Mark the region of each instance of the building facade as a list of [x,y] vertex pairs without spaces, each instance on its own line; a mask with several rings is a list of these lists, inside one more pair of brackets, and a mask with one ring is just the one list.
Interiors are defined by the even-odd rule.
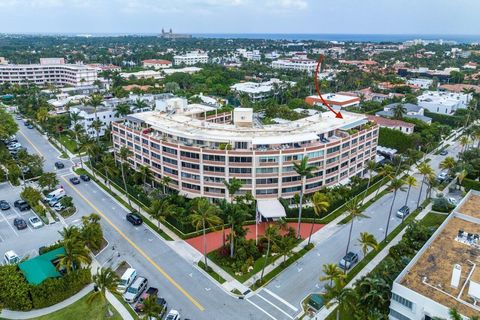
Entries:
[[418,105],[423,108],[431,112],[435,113],[439,113],[447,115],[453,115],[457,109],[465,109],[473,96],[470,94],[447,92],[437,91],[426,91],[421,95],[417,97]]
[[296,82],[283,81],[273,78],[268,81],[262,82],[242,82],[235,84],[230,87],[231,90],[239,94],[247,94],[250,99],[254,102],[262,101],[274,95],[275,92],[282,88],[285,88],[289,86],[294,86]]
[[258,125],[253,120],[252,108],[238,108],[234,110],[233,119],[231,113],[218,114],[214,112],[196,111],[185,105],[176,105],[174,110],[170,107],[162,112],[154,111],[131,115],[121,122],[113,122],[112,132],[114,149],[117,153],[121,147],[128,147],[132,152],[129,162],[134,169],[141,165],[149,166],[157,180],[166,176],[171,179],[169,186],[190,198],[201,196],[220,199],[230,197],[224,183],[234,177],[242,181],[243,185],[238,194],[249,192],[256,198],[291,198],[303,188],[301,179],[294,170],[294,163],[308,156],[308,163],[316,167],[311,178],[306,179],[305,193],[310,194],[326,186],[333,186],[363,172],[367,161],[375,159],[378,136],[378,126],[368,121],[364,116],[345,112],[344,119],[336,119],[332,113],[322,113],[284,124],[274,125]]
[[149,59],[147,60],[143,60],[142,63],[143,67],[148,68],[160,69],[171,68],[172,66],[172,62],[167,60],[159,59]]
[[290,59],[283,59],[277,60],[272,62],[272,68],[276,69],[291,70],[300,71],[304,71],[309,73],[313,73],[315,70],[317,63],[315,60],[298,58],[292,58]]
[[184,55],[175,55],[174,58],[174,64],[177,65],[191,65],[208,63],[208,55],[209,54],[196,51],[192,51]]
[[97,79],[97,73],[95,69],[84,65],[68,64],[32,64],[20,65],[6,64],[4,65],[0,65],[0,83],[9,83],[23,85],[30,83],[33,83],[40,86],[50,84],[61,86],[69,85],[72,86],[79,86],[92,85]]

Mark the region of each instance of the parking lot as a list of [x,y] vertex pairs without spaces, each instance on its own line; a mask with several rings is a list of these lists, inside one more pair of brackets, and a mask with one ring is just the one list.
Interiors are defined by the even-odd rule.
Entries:
[[[0,254],[3,255],[6,251],[13,250],[22,258],[28,256],[32,257],[38,254],[38,248],[55,242],[60,238],[58,231],[62,229],[64,225],[61,223],[57,223],[50,225],[45,225],[38,229],[33,229],[27,219],[35,215],[32,210],[20,211],[14,207],[14,202],[20,198],[19,194],[22,190],[22,186],[13,186],[9,183],[0,183],[0,200],[6,200],[10,206],[10,209],[0,211]],[[19,231],[13,224],[15,218],[23,218],[27,223],[27,228]]]

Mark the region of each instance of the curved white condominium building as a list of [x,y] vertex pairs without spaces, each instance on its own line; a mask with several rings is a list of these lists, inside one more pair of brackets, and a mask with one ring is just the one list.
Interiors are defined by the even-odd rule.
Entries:
[[152,111],[130,115],[122,122],[113,122],[113,140],[116,153],[123,146],[127,146],[132,152],[129,162],[133,168],[143,165],[149,166],[157,180],[167,176],[171,178],[170,187],[189,197],[229,198],[229,194],[223,182],[235,177],[244,183],[238,195],[250,191],[255,198],[291,198],[301,190],[302,181],[295,171],[293,164],[307,156],[309,164],[316,167],[311,178],[306,179],[305,193],[312,193],[326,186],[331,186],[365,172],[365,162],[375,159],[378,135],[378,126],[370,122],[362,115],[342,111],[343,119],[337,119],[333,113],[322,113],[287,123],[272,125],[263,125],[253,120],[252,109],[238,108],[232,113],[217,114],[208,107],[197,105],[190,105],[167,109],[163,111]]

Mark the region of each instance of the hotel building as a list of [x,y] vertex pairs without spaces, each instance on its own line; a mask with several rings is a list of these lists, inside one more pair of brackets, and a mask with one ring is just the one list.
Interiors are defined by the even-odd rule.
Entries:
[[187,105],[183,99],[172,99],[163,110],[128,115],[124,121],[112,122],[112,129],[114,148],[117,153],[121,147],[128,147],[132,152],[129,162],[133,168],[143,165],[149,166],[158,180],[167,175],[171,180],[169,186],[190,198],[201,196],[220,199],[230,197],[223,182],[235,177],[243,182],[239,195],[249,191],[254,197],[266,199],[291,198],[302,189],[302,179],[296,174],[293,164],[308,156],[309,164],[316,167],[311,178],[306,179],[305,193],[309,194],[319,190],[325,186],[331,186],[347,181],[350,177],[363,174],[366,162],[375,158],[378,136],[378,126],[370,122],[362,115],[343,112],[343,119],[336,119],[334,113],[321,113],[284,124],[270,125],[262,125],[253,120],[252,108],[236,108],[233,113],[218,114],[215,108],[199,105]]
[[177,65],[193,65],[201,63],[202,64],[208,63],[208,54],[201,52],[197,51],[193,51],[183,55],[175,55],[174,58],[174,64]]
[[417,320],[450,319],[449,310],[455,308],[461,315],[463,319],[480,315],[480,267],[480,192],[471,190],[458,205],[404,269],[393,283],[389,319],[394,320]]
[[51,84],[61,86],[69,85],[72,86],[79,86],[92,85],[97,79],[97,71],[93,68],[84,65],[70,64],[21,64],[17,65],[11,64],[0,64],[0,83],[10,83],[23,85],[29,83],[33,83],[41,86],[47,84]]

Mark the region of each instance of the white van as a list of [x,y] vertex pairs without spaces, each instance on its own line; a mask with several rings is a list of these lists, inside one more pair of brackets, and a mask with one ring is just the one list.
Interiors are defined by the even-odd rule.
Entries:
[[64,189],[63,188],[59,188],[59,189],[53,191],[46,195],[43,200],[45,201],[43,202],[48,202],[54,199],[55,198],[60,198],[58,197],[63,196],[66,194]]
[[121,277],[121,278],[118,285],[116,290],[120,293],[124,293],[129,286],[133,283],[137,275],[136,269],[132,268],[128,268]]
[[19,256],[14,252],[16,251],[9,250],[11,251],[7,251],[4,256],[4,260],[5,264],[16,264],[21,261],[20,260]]

